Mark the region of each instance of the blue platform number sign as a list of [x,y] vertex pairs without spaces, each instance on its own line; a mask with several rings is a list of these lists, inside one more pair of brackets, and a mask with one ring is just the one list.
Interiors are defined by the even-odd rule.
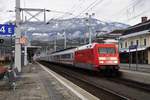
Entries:
[[14,34],[15,26],[16,25],[12,25],[0,24],[0,35],[13,35]]

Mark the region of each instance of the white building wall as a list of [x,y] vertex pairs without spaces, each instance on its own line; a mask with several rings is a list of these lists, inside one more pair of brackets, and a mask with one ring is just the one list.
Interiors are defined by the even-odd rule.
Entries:
[[[122,48],[126,48],[125,45],[126,41],[127,43],[127,47],[128,49],[131,44],[131,41],[133,41],[133,45],[136,45],[136,40],[140,41],[139,42],[139,47],[143,47],[144,45],[144,39],[146,39],[146,46],[149,47],[150,47],[150,34],[145,34],[147,35],[142,35],[138,36],[130,37],[122,40]],[[121,49],[121,46],[120,47]]]

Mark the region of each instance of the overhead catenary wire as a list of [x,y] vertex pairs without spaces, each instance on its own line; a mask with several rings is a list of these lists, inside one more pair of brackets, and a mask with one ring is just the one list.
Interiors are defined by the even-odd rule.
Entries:
[[[85,9],[79,14],[73,18],[76,18],[82,14],[83,13],[87,11],[89,11],[89,9],[91,9],[95,7],[104,1],[105,0],[96,0],[93,2]],[[76,22],[74,21],[71,26],[66,26],[65,29],[68,27],[70,27]],[[98,2],[97,3],[97,1],[98,1]]]
[[[142,4],[146,2],[145,0],[132,0],[132,3],[130,3],[126,6],[124,7],[116,13],[115,13],[111,15],[112,17],[115,16],[113,17],[118,16],[116,18],[121,18],[119,16],[123,16],[123,14],[121,14],[122,12],[126,13],[127,17],[123,19],[122,23],[123,22],[125,22],[123,21],[128,22],[129,22],[135,19],[140,16],[141,16],[149,11],[150,10],[145,10],[141,12],[138,11],[142,11],[139,9],[141,9],[140,4]],[[136,13],[135,15],[135,11],[136,11],[138,12],[138,14]],[[137,9],[135,10],[135,9],[137,6],[138,10]],[[132,9],[132,12],[129,10]],[[127,12],[124,12],[125,11]]]
[[[123,22],[126,21],[124,22],[129,22],[133,20],[134,20],[140,16],[142,16],[146,13],[149,12],[149,8],[141,12],[138,11],[138,14],[134,14],[134,12],[131,13],[135,15],[130,17],[128,15],[126,20],[125,18],[123,21]],[[138,0],[134,0],[135,3],[131,6],[134,7],[133,9],[135,9],[135,6],[137,6],[142,2],[144,1]],[[138,10],[140,10],[139,8]]]
[[145,10],[137,15],[123,21],[131,21],[131,20],[136,18],[148,12],[150,10],[148,9],[146,10]]
[[82,11],[77,15],[74,17],[79,17],[80,15],[84,13],[92,6],[98,1],[100,0],[96,0],[93,2]]
[[83,5],[85,1],[84,0],[77,5],[72,8],[69,12],[75,12],[77,8],[79,8]]
[[[116,16],[120,15],[121,17],[121,13],[126,13],[127,17],[129,16],[127,15],[134,14],[135,10],[135,7],[139,5],[142,0],[131,0],[133,1],[126,6],[117,12],[110,16]],[[132,12],[130,12],[131,10],[129,9],[132,9]]]
[[91,7],[90,8],[89,10],[86,11],[89,12],[87,11],[91,10],[96,7],[104,1],[105,0],[101,0],[99,1]]
[[115,16],[125,11],[132,6],[133,6],[137,3],[136,2],[134,2],[138,0],[133,0],[131,4],[130,2],[127,6],[124,7],[120,10],[113,14],[112,16]]
[[67,17],[74,16],[73,12],[75,12],[76,8],[77,8],[83,5],[85,1],[84,0],[82,1],[78,4],[74,4],[67,12],[73,13],[69,15],[70,14],[65,14],[51,18],[52,19],[58,20],[59,19],[63,19]]
[[[83,10],[80,14],[84,13],[85,11],[94,6],[95,6],[96,3],[97,5],[97,1],[100,1],[98,0],[96,0],[90,4],[87,8]],[[65,29],[63,30],[67,29],[67,28],[72,26],[75,22],[75,19],[70,26],[65,25],[67,26],[63,28]],[[78,15],[72,18],[78,18],[76,17],[80,15]],[[101,1],[103,0],[100,0]]]

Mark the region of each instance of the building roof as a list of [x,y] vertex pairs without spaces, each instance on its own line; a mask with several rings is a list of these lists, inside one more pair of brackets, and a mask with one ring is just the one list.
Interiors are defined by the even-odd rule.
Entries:
[[132,37],[142,35],[150,34],[149,31],[150,30],[145,30],[143,31],[135,32],[131,34],[127,34],[119,37],[121,38],[119,39],[123,39]]
[[150,23],[150,19],[144,22],[142,22],[130,27],[129,28],[141,26],[147,24],[149,24]]
[[146,30],[150,30],[150,20],[145,21],[147,22],[140,23],[135,25],[128,28],[124,31],[123,35],[131,34],[137,32],[138,32]]

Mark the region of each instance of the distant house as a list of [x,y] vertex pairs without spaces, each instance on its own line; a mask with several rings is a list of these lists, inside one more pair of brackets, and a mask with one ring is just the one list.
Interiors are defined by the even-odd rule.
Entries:
[[121,62],[124,63],[135,63],[146,64],[150,64],[150,20],[147,20],[147,17],[143,17],[140,19],[142,19],[141,23],[137,24],[126,29],[125,30],[122,36],[120,36],[120,40],[119,44],[120,42],[119,48],[120,46],[120,54]]

